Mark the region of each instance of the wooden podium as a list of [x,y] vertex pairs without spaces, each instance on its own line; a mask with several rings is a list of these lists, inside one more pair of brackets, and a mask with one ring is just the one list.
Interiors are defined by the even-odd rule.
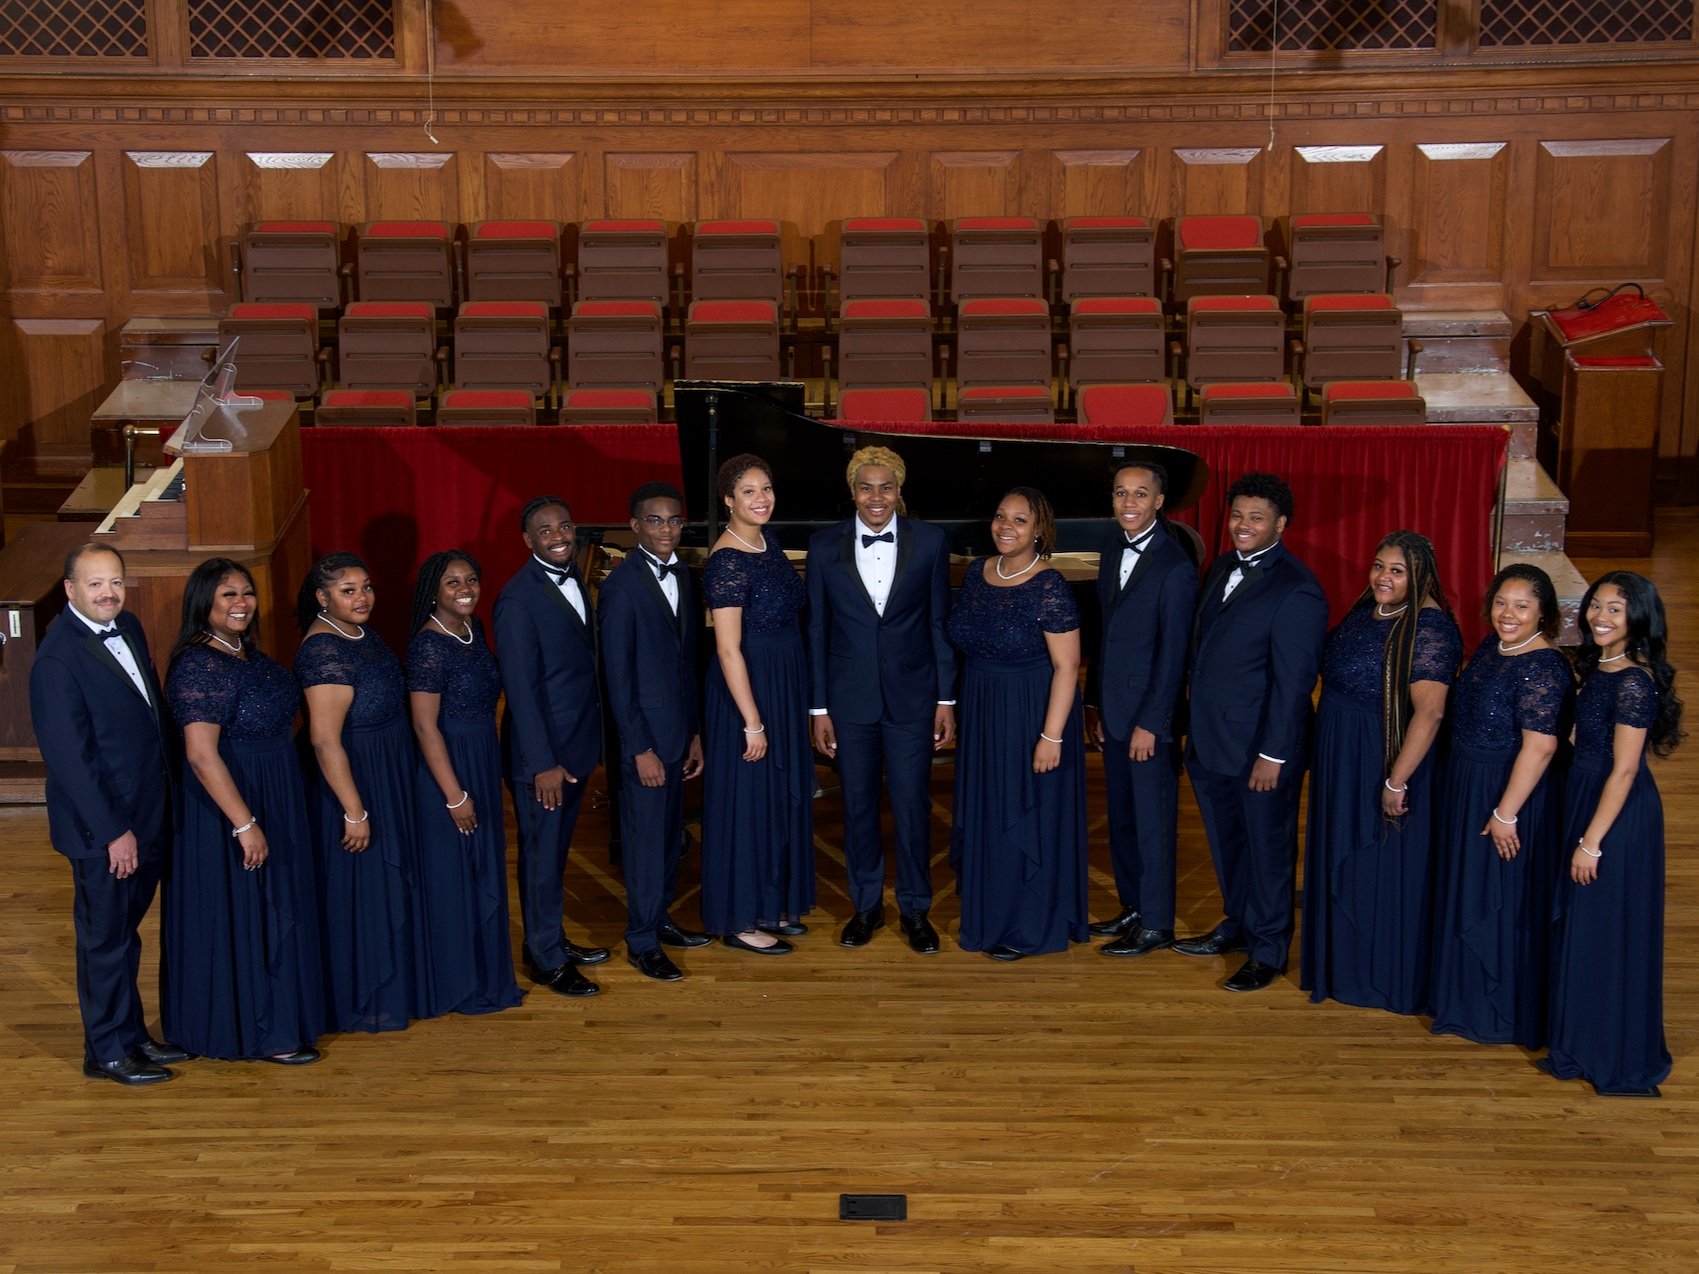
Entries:
[[1651,553],[1653,541],[1652,497],[1663,367],[1651,349],[1655,331],[1673,322],[1656,304],[1636,297],[1614,297],[1587,311],[1536,312],[1532,364],[1543,398],[1537,457],[1570,501],[1564,547],[1574,556],[1643,556]]

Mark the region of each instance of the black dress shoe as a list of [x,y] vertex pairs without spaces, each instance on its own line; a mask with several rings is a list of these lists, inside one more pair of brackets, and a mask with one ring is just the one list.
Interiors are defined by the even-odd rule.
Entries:
[[174,1078],[174,1074],[163,1066],[150,1062],[138,1052],[117,1061],[100,1063],[84,1060],[83,1071],[85,1077],[96,1079],[109,1079],[128,1086],[137,1086],[167,1082]]
[[1173,943],[1173,949],[1183,954],[1193,956],[1212,956],[1247,950],[1247,943],[1243,936],[1231,936],[1223,923],[1203,935],[1177,940]]
[[1140,912],[1138,908],[1125,908],[1116,916],[1108,921],[1093,923],[1088,926],[1089,933],[1094,936],[1119,938],[1138,928],[1140,923]]
[[1249,992],[1265,989],[1280,976],[1281,970],[1274,966],[1263,963],[1254,959],[1248,959],[1242,967],[1225,981],[1224,988],[1234,992]]
[[663,951],[657,948],[641,952],[628,952],[628,962],[646,977],[659,981],[679,981],[685,976]]
[[790,953],[795,949],[793,945],[781,939],[776,939],[772,945],[763,947],[748,942],[736,934],[723,935],[721,941],[726,947],[760,955],[782,955]]
[[669,921],[656,929],[656,937],[662,944],[680,948],[695,948],[708,945],[711,940],[708,934],[684,929]]
[[173,1044],[158,1042],[148,1037],[140,1047],[139,1052],[146,1060],[157,1065],[168,1065],[193,1060],[197,1056]]
[[925,954],[937,953],[940,949],[939,935],[930,923],[926,912],[917,912],[900,916],[900,924],[905,937],[911,947],[916,953]]
[[886,920],[883,905],[865,911],[857,912],[845,926],[839,940],[841,946],[855,948],[863,946],[870,942],[874,931],[885,926]]
[[305,1046],[289,1053],[266,1057],[260,1060],[274,1064],[286,1066],[301,1066],[315,1063],[321,1059],[322,1054],[314,1046]]
[[805,923],[798,921],[785,921],[774,925],[755,925],[756,929],[771,936],[784,937],[792,937],[805,935],[810,931]]
[[599,985],[591,981],[580,972],[576,964],[569,961],[558,969],[547,975],[537,977],[538,981],[557,994],[573,998],[581,998],[597,995],[600,990]]
[[1174,931],[1135,927],[1120,938],[1099,948],[1102,954],[1113,956],[1139,956],[1174,945]]
[[601,947],[585,947],[566,941],[563,946],[569,961],[575,964],[589,966],[604,963],[609,959],[609,949]]
[[1000,944],[986,949],[985,954],[993,959],[1004,962],[1012,962],[1020,960],[1026,957],[1026,953],[1010,946]]

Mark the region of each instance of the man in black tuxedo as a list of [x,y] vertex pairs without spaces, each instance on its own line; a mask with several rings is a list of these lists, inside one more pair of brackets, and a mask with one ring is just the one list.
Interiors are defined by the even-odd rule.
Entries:
[[1088,740],[1102,747],[1109,841],[1120,909],[1113,919],[1090,926],[1092,933],[1116,939],[1099,950],[1108,955],[1137,956],[1172,945],[1174,935],[1178,757],[1174,716],[1184,682],[1192,617],[1198,590],[1196,566],[1159,516],[1165,502],[1168,474],[1159,463],[1127,463],[1114,474],[1112,492],[1113,528],[1101,553],[1098,582],[1103,636],[1087,673],[1085,725]]
[[46,631],[30,673],[31,719],[47,772],[46,796],[51,844],[72,862],[78,994],[84,1029],[84,1075],[133,1086],[167,1081],[174,1077],[165,1064],[189,1059],[189,1053],[148,1037],[137,983],[142,953],[138,929],[153,900],[170,844],[174,801],[169,718],[141,624],[125,610],[124,559],[112,548],[86,543],[67,556],[63,572],[69,607]]
[[600,989],[576,967],[606,961],[608,949],[574,945],[565,937],[563,876],[586,781],[599,761],[601,720],[597,678],[594,617],[575,565],[575,529],[567,504],[556,496],[533,499],[521,513],[522,535],[532,557],[505,585],[494,609],[494,629],[506,701],[502,732],[507,775],[520,833],[518,875],[526,965],[533,979],[558,993],[576,997],[596,994]]
[[1229,488],[1229,531],[1234,548],[1214,562],[1202,584],[1194,623],[1187,767],[1199,804],[1221,888],[1225,919],[1208,934],[1174,943],[1177,950],[1199,956],[1246,950],[1249,959],[1224,985],[1231,991],[1263,990],[1285,969],[1292,931],[1299,793],[1306,764],[1312,693],[1319,670],[1328,617],[1327,598],[1313,573],[1280,543],[1294,509],[1290,487],[1270,473],[1248,473]]
[[703,771],[695,655],[700,615],[690,575],[675,553],[684,525],[683,496],[674,486],[649,482],[632,495],[629,508],[637,546],[607,577],[598,595],[601,645],[609,704],[619,737],[621,846],[628,907],[627,960],[648,978],[674,982],[684,975],[660,946],[695,947],[708,944],[707,935],[681,929],[670,916],[683,844],[683,783]]
[[880,820],[881,777],[890,796],[897,861],[896,899],[904,936],[915,952],[936,953],[940,941],[927,916],[932,904],[929,784],[932,754],[953,742],[955,659],[943,630],[949,603],[948,546],[943,532],[902,515],[901,486],[907,471],[899,455],[885,448],[870,446],[854,453],[845,472],[857,515],[813,535],[807,555],[808,633],[814,746],[837,763],[842,789],[846,867],[854,914],[840,935],[841,946],[862,947],[886,921],[883,904],[884,860]]

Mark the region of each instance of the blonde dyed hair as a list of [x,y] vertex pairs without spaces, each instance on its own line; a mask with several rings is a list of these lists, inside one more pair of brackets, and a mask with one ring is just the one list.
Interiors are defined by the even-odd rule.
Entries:
[[881,446],[867,446],[859,449],[852,454],[846,468],[846,482],[853,500],[858,473],[861,469],[868,466],[883,467],[891,470],[899,487],[897,503],[897,513],[907,516],[906,505],[899,491],[906,480],[906,465],[900,456],[891,449]]

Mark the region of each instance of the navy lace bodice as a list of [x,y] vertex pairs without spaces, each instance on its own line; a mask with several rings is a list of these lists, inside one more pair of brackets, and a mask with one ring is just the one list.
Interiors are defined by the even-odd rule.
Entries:
[[1594,671],[1582,684],[1575,706],[1574,758],[1579,762],[1608,767],[1613,761],[1615,728],[1619,724],[1649,729],[1656,720],[1659,704],[1659,693],[1650,674],[1639,667],[1631,667],[1617,673]]
[[806,598],[806,585],[778,544],[776,535],[765,533],[765,552],[751,553],[733,548],[722,548],[709,556],[703,579],[704,596],[710,609],[742,608],[743,631],[748,635],[776,631],[795,625]]
[[1052,570],[1039,571],[1030,579],[1009,587],[993,586],[985,581],[991,558],[972,563],[954,600],[945,626],[949,639],[967,658],[1019,664],[1048,654],[1045,633],[1065,633],[1080,628],[1079,612],[1067,583],[1059,572]]
[[1521,654],[1503,655],[1497,651],[1497,636],[1489,634],[1477,648],[1457,682],[1451,709],[1453,740],[1466,746],[1508,751],[1518,748],[1522,730],[1560,736],[1567,734],[1572,700],[1573,679],[1568,659],[1561,651],[1550,647]]
[[481,623],[476,617],[471,620],[473,639],[469,646],[429,624],[412,637],[407,654],[407,689],[441,696],[440,717],[451,720],[493,720],[501,688],[499,669],[485,639]]
[[[1373,603],[1352,609],[1328,637],[1323,664],[1323,689],[1364,703],[1379,705],[1385,664],[1385,644],[1391,621],[1377,617]],[[1442,610],[1429,608],[1419,611],[1410,680],[1452,684],[1462,653],[1461,638],[1455,622]]]
[[178,725],[201,723],[219,725],[224,736],[234,741],[268,740],[291,733],[301,696],[293,673],[258,650],[250,652],[246,661],[203,645],[186,649],[171,665],[165,693]]
[[349,640],[330,633],[312,634],[303,641],[295,663],[295,673],[303,689],[322,684],[348,685],[354,689],[354,700],[345,719],[345,727],[360,727],[384,723],[403,712],[406,685],[400,661],[369,627],[361,640]]

